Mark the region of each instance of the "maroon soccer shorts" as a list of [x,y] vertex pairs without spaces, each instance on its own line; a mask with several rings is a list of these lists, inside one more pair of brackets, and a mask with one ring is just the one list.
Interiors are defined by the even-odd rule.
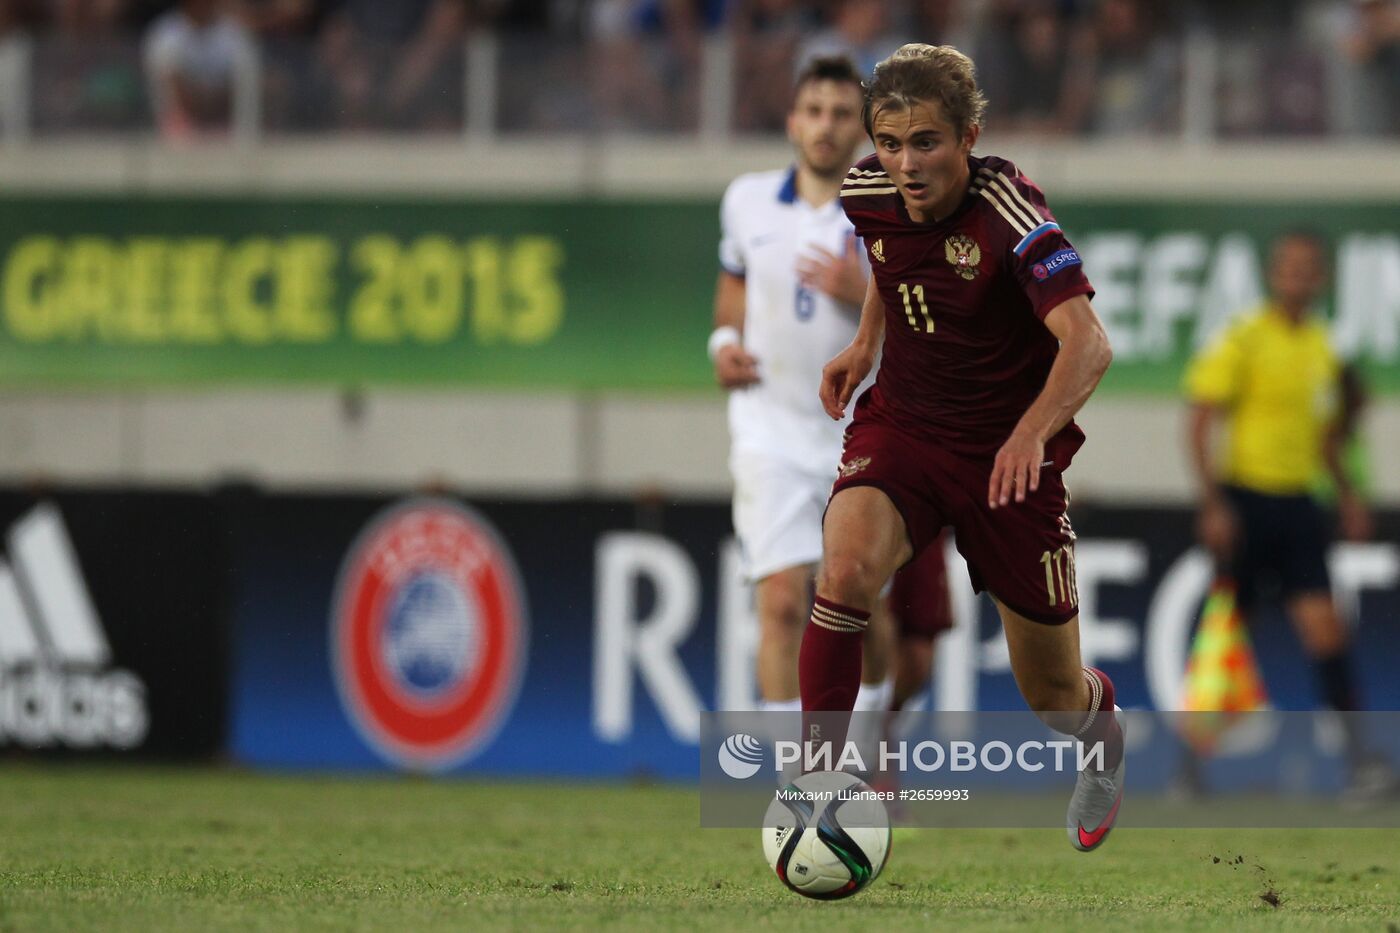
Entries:
[[886,493],[902,516],[916,557],[909,568],[929,549],[935,548],[942,528],[952,525],[958,550],[967,562],[974,591],[986,590],[1016,613],[1042,624],[1063,624],[1078,615],[1074,569],[1073,534],[1067,514],[1067,494],[1057,466],[1043,466],[1038,490],[1023,501],[992,510],[986,502],[993,459],[964,458],[881,423],[858,420],[849,428],[840,471],[831,495],[855,486],[873,486]]
[[944,546],[944,535],[942,533],[894,575],[888,600],[895,616],[899,637],[931,639],[954,627],[948,587]]

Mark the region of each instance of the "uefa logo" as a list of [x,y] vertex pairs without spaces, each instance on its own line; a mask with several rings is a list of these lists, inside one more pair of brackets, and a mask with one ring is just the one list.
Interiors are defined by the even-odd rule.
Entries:
[[523,672],[528,642],[526,609],[518,572],[504,543],[482,517],[453,502],[423,499],[396,505],[375,516],[345,556],[337,581],[330,628],[331,656],[339,695],[351,721],[368,744],[390,763],[414,770],[441,771],[462,763],[486,745],[511,710]]

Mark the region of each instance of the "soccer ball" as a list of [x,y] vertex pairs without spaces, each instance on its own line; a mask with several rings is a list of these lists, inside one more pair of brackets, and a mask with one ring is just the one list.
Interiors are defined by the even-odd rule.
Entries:
[[834,900],[851,896],[869,885],[880,873],[888,858],[891,839],[890,821],[886,809],[864,782],[854,776],[837,772],[816,772],[801,776],[778,792],[765,817],[762,836],[767,861],[782,882],[798,894],[815,899]]

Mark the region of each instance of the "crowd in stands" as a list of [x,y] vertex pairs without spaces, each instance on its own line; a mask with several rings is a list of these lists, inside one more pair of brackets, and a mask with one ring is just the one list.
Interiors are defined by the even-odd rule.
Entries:
[[1043,134],[1126,135],[1179,132],[1187,53],[1205,29],[1217,52],[1215,132],[1221,135],[1319,135],[1331,132],[1400,133],[1400,0],[1183,0],[1169,4],[1138,0],[0,0],[0,50],[14,37],[32,38],[31,116],[36,132],[127,130],[153,126],[172,140],[226,132],[236,119],[240,75],[254,74],[257,124],[266,131],[456,131],[464,128],[470,35],[498,36],[496,122],[501,130],[666,132],[696,129],[715,39],[726,39],[731,128],[740,133],[782,132],[793,73],[811,54],[846,53],[865,71],[905,41],[952,43],[974,55],[989,99],[992,129]]
[[126,129],[150,120],[165,135],[174,139],[227,131],[232,120],[238,80],[247,69],[255,72],[261,124],[273,130],[446,129],[461,125],[462,42],[472,21],[472,4],[458,0],[0,0],[0,42],[7,33],[33,36],[33,110],[38,129]]

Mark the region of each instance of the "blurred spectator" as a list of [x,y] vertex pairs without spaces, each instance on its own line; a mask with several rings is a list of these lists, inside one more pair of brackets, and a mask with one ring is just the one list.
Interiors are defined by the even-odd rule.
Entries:
[[125,0],[128,11],[124,18],[129,26],[133,27],[143,34],[155,20],[169,12],[172,7],[176,6],[176,0]]
[[497,27],[508,30],[557,33],[572,32],[576,34],[589,0],[477,0],[476,9],[478,13],[484,12]]
[[1382,133],[1400,133],[1400,3],[1395,0],[1355,0],[1353,22],[1344,43],[1345,50],[1361,69],[1363,80],[1374,90],[1369,99],[1377,109],[1369,121],[1374,129]]
[[803,37],[813,32],[818,21],[813,5],[795,0],[741,0],[732,17],[732,29],[735,42],[736,68],[735,124],[738,131],[782,132],[791,103],[795,56]]
[[589,7],[585,0],[512,0],[492,10],[492,21],[498,40],[499,74],[512,76],[498,87],[496,128],[503,131],[578,132],[592,129],[594,93],[590,85],[589,50],[583,39],[587,32]]
[[129,12],[127,0],[50,0],[48,26],[40,35],[35,47],[33,90],[35,126],[41,131],[92,130],[131,130],[144,126],[146,97],[142,84],[139,50],[125,23]]
[[125,0],[48,0],[50,24],[53,30],[77,38],[109,34],[122,31],[128,4]]
[[343,127],[351,129],[413,128],[442,130],[460,128],[462,120],[463,42],[469,25],[467,0],[344,0],[326,24],[321,41],[321,58],[333,81],[335,116]]
[[802,45],[794,62],[794,67],[800,70],[808,60],[817,56],[846,56],[854,62],[859,73],[867,78],[872,74],[876,64],[887,57],[908,40],[891,29],[887,4],[881,0],[840,0],[833,15],[831,26],[815,35]]
[[656,56],[648,53],[645,30],[640,7],[647,5],[633,0],[594,0],[587,24],[589,59],[587,70],[590,76],[600,130],[658,128],[665,123],[666,99],[663,80],[657,74]]
[[256,51],[247,29],[231,14],[225,0],[181,0],[175,8],[153,22],[146,33],[143,51],[153,110],[159,130],[167,139],[188,139],[202,134],[227,132],[231,126],[236,81],[242,70],[256,67]]
[[23,86],[19,76],[24,66],[23,46],[28,32],[38,22],[40,11],[36,2],[29,0],[0,0],[0,141],[11,135],[27,132],[28,123],[22,101],[15,101],[7,91],[10,87]]
[[590,71],[601,129],[643,130],[695,128],[698,108],[698,83],[703,33],[719,25],[725,9],[721,0],[595,0],[588,22]]
[[[938,45],[952,45],[970,54],[973,50],[974,38],[968,27],[965,0],[915,0],[909,25],[910,41]],[[983,76],[979,68],[979,80]]]
[[241,5],[242,18],[245,24],[259,40],[265,43],[307,43],[318,34],[337,5],[336,0],[242,0]]
[[1066,96],[1069,59],[1068,26],[1058,4],[1050,0],[1004,0],[990,23],[982,52],[979,74],[989,101],[989,124],[998,130],[1052,134],[1064,132],[1069,128],[1071,108]]
[[39,0],[0,0],[0,43],[9,36],[28,31],[40,22],[42,11]]
[[1098,135],[1141,134],[1168,131],[1178,119],[1178,50],[1167,37],[1159,32],[1142,0],[1099,0],[1090,21],[1078,27],[1078,35],[1071,38],[1069,75],[1067,80],[1068,126]]
[[317,65],[314,52],[316,37],[329,15],[333,0],[243,0],[243,19],[257,40],[261,62],[262,115],[264,127],[273,130],[310,130],[324,127],[331,111],[331,87],[326,75]]
[[1318,135],[1325,132],[1335,115],[1328,112],[1328,64],[1306,26],[1306,3],[1294,2],[1273,7],[1254,3],[1212,10],[1208,25],[1215,40],[1217,79],[1216,133],[1229,138],[1266,135]]
[[1318,136],[1326,132],[1328,123],[1326,88],[1326,63],[1315,51],[1286,45],[1272,50],[1264,56],[1258,83],[1264,103],[1264,122],[1259,128],[1260,135]]

